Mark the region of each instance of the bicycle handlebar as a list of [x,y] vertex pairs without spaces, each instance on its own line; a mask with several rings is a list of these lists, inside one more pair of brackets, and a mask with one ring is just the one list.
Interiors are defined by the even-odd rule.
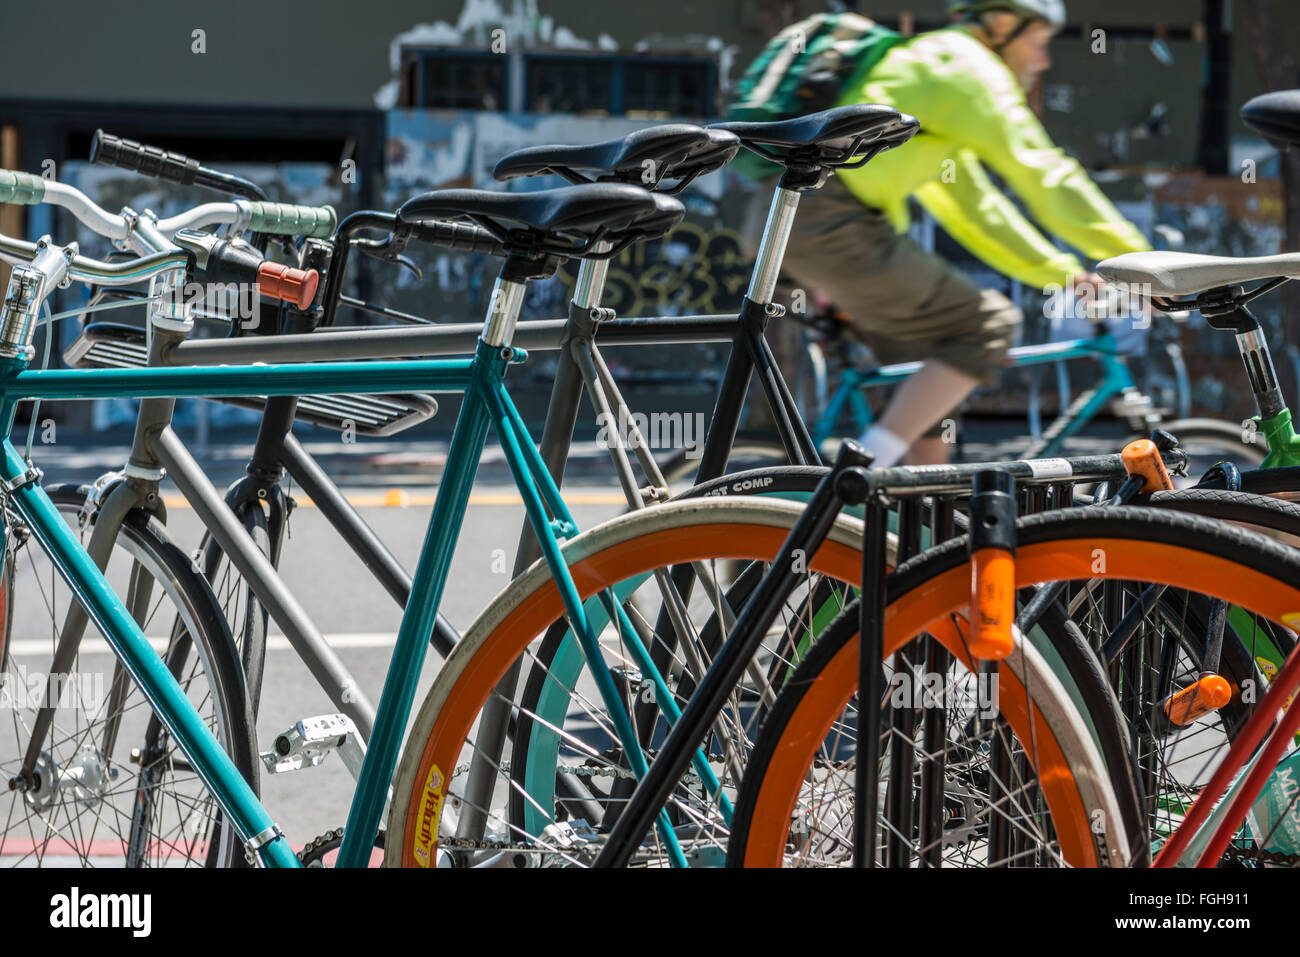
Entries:
[[250,179],[208,168],[183,153],[175,153],[106,133],[102,130],[96,130],[90,141],[90,162],[102,166],[112,166],[186,186],[198,186],[246,199],[269,199],[266,191]]
[[[156,253],[117,263],[109,263],[76,253],[67,260],[66,278],[106,286],[123,286],[145,281],[169,270],[197,267],[214,281],[255,281],[262,295],[285,301],[305,310],[314,297],[320,276],[315,269],[304,270],[267,261],[257,253],[235,247],[231,243],[201,234],[196,234],[183,241],[184,247]],[[0,235],[0,259],[18,266],[30,264],[44,251],[50,248],[49,243],[34,243]],[[75,250],[75,245],[63,249]]]
[[492,255],[501,258],[507,257],[508,253],[498,239],[484,228],[468,223],[444,221],[437,221],[421,224],[411,224],[411,237],[436,246]]
[[318,207],[262,201],[248,203],[251,208],[250,226],[256,232],[290,235],[298,235],[313,238],[328,238],[333,234],[337,225],[337,213],[331,205]]
[[102,129],[97,129],[91,140],[90,163],[100,165],[108,165],[183,185],[192,185],[199,179],[200,163],[182,154],[145,146],[138,142],[104,133]]
[[17,171],[0,170],[0,203],[20,205],[31,205],[40,203],[44,200],[46,181],[37,175]]
[[472,223],[445,221],[433,221],[425,223],[407,223],[400,221],[395,214],[364,210],[348,215],[338,226],[336,239],[343,242],[366,242],[353,239],[360,233],[368,231],[386,231],[390,233],[388,240],[375,240],[373,246],[386,246],[396,239],[402,244],[411,239],[437,246],[492,255],[504,258],[509,254],[492,233]]
[[[73,280],[94,283],[106,286],[122,286],[144,281],[169,270],[188,267],[191,253],[181,249],[173,249],[118,263],[110,263],[77,254],[68,263],[67,276]],[[39,244],[0,235],[0,258],[13,265],[26,265],[32,262],[44,248]]]
[[112,166],[183,185],[194,185],[253,200],[267,200],[268,196],[260,186],[244,178],[204,167],[197,160],[180,153],[167,151],[106,133],[98,128],[92,138],[90,153],[90,163],[98,165]]
[[[337,215],[332,206],[316,207],[239,199],[232,202],[202,204],[176,216],[157,221],[157,230],[169,236],[183,229],[196,229],[219,225],[235,225],[264,233],[326,237],[331,236],[337,223]],[[67,209],[84,225],[100,235],[113,240],[124,240],[132,233],[133,223],[125,216],[108,212],[74,187],[27,173],[0,169],[0,203],[27,205],[45,202]]]
[[[333,324],[342,295],[342,277],[354,246],[367,254],[384,259],[399,253],[411,238],[440,247],[487,254],[503,258],[509,255],[500,242],[487,230],[471,223],[439,221],[418,224],[400,222],[394,214],[363,210],[350,214],[341,221],[336,232],[334,257],[326,276],[324,293],[321,298],[322,315],[320,325],[329,326]],[[384,240],[371,240],[355,238],[366,231],[381,231],[389,233]]]

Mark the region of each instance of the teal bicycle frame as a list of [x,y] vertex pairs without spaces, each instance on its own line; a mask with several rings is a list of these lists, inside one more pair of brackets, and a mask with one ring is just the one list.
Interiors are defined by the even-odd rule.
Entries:
[[[1039,345],[1018,347],[1008,350],[1005,365],[1009,367],[1024,367],[1086,358],[1099,361],[1102,369],[1101,381],[1083,394],[1063,412],[1026,457],[1052,456],[1112,400],[1127,390],[1136,388],[1131,374],[1113,336],[1107,331],[1092,337]],[[851,366],[843,372],[839,384],[813,428],[813,438],[818,445],[838,434],[838,423],[847,410],[858,435],[874,421],[871,409],[863,393],[868,389],[898,383],[919,371],[923,362],[909,362],[885,366],[866,371]]]
[[[473,359],[366,362],[114,370],[29,370],[26,359],[0,358],[0,414],[6,427],[0,481],[13,509],[24,520],[166,726],[248,848],[269,866],[299,866],[283,835],[200,718],[186,696],[40,486],[39,476],[9,440],[17,402],[30,399],[85,399],[119,397],[210,397],[403,392],[464,392],[465,398],[455,427],[445,469],[377,710],[376,720],[350,810],[337,866],[366,866],[377,834],[404,731],[489,427],[496,431],[544,556],[561,591],[567,614],[588,662],[601,661],[597,635],[561,555],[558,538],[576,535],[577,527],[504,385],[505,369],[526,357],[521,350],[480,340]],[[591,671],[636,775],[644,776],[647,764],[609,669],[595,666]],[[622,636],[640,669],[663,685],[649,654],[633,632]],[[656,826],[674,865],[687,864],[665,811]]]

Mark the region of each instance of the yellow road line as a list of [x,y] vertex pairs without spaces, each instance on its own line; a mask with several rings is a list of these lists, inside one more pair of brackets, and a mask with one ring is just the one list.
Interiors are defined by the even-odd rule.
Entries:
[[[402,489],[390,489],[382,493],[364,493],[346,497],[348,501],[354,508],[432,506],[436,498],[434,493],[412,493]],[[615,492],[565,492],[563,498],[570,505],[618,505],[626,503],[622,494]],[[470,494],[469,505],[502,506],[522,506],[522,499],[516,492]],[[190,504],[183,496],[176,494],[165,494],[162,501],[169,510],[191,508]],[[314,508],[316,504],[307,496],[293,495],[299,507]]]

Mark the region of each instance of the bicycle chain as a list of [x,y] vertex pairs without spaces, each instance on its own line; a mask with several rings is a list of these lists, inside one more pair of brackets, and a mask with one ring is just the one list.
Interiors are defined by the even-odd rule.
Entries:
[[[323,834],[309,841],[296,855],[303,867],[317,866],[322,867],[326,866],[323,859],[324,855],[330,851],[338,849],[341,845],[344,834],[344,828],[340,827]],[[374,847],[383,849],[386,830],[381,829],[376,836]]]
[[[436,838],[436,846],[469,851],[514,851],[538,854],[572,853],[576,856],[581,848],[544,847],[535,842],[517,842],[484,840],[478,841],[459,838]],[[635,779],[635,775],[631,770],[611,766],[601,767],[567,765],[557,769],[557,773],[586,777],[611,777]],[[471,763],[456,766],[451,776],[452,780],[470,771]],[[616,760],[622,755],[619,750],[603,752],[600,758],[604,760]],[[511,770],[510,761],[500,763],[499,770],[504,774],[509,774]],[[708,760],[716,762],[726,761],[724,757],[711,755]],[[686,772],[685,778],[696,777],[694,770]],[[657,752],[647,751],[647,757],[653,760]]]
[[1292,867],[1300,866],[1300,854],[1289,854],[1282,852],[1240,847],[1229,845],[1224,854],[1225,859],[1253,861],[1268,864],[1274,864]]
[[[562,766],[557,769],[557,773],[585,777],[614,777],[635,779],[634,773],[626,769],[614,767],[592,767],[584,766]],[[453,781],[456,777],[468,772],[470,764],[464,764],[456,767],[452,776]],[[501,772],[508,775],[511,771],[511,766],[509,762],[503,762],[498,766]]]

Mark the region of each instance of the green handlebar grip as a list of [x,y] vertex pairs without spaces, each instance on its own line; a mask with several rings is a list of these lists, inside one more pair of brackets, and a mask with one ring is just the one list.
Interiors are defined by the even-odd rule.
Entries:
[[337,222],[337,213],[332,206],[316,207],[260,201],[250,203],[252,214],[250,226],[256,232],[326,238],[334,233]]
[[44,180],[39,176],[23,172],[7,170],[0,170],[0,203],[23,205],[40,204],[44,198],[45,187]]

